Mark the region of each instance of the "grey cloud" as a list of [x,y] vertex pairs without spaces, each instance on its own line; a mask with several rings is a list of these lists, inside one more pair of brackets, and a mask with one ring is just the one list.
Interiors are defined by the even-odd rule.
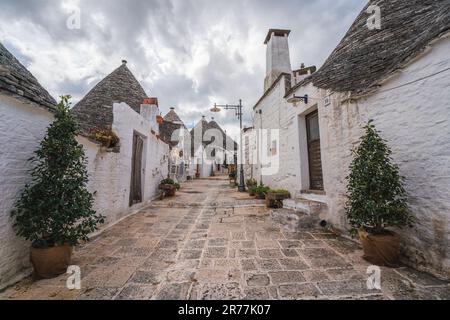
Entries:
[[[45,85],[55,97],[66,92],[79,99],[94,85],[93,78],[99,80],[119,65],[121,58],[126,58],[132,70],[150,95],[158,96],[163,113],[173,106],[187,124],[197,122],[203,114],[210,118],[214,116],[220,124],[232,131],[238,126],[235,115],[231,112],[213,115],[208,112],[211,103],[237,103],[240,98],[245,102],[245,122],[251,123],[253,105],[262,93],[265,65],[265,48],[263,42],[268,28],[288,28],[292,30],[290,38],[292,67],[296,68],[303,62],[320,66],[349,28],[351,23],[365,4],[366,0],[320,0],[316,1],[296,0],[233,0],[221,1],[199,0],[80,0],[82,30],[68,30],[65,26],[68,15],[63,9],[62,1],[44,0],[2,0],[0,7],[0,34],[8,39],[1,39],[25,64],[33,66],[33,70],[39,74],[46,74],[48,67],[55,74],[65,74],[65,78],[48,76]],[[70,54],[59,62],[45,61],[42,56],[59,48],[71,48]],[[29,27],[35,27],[39,36],[25,44],[35,50],[22,51],[14,43],[23,43]],[[207,51],[209,63],[205,65],[200,59],[206,58],[198,53],[199,48]],[[19,22],[24,28],[12,29],[7,26],[13,22]],[[80,58],[89,66],[88,71],[84,70]],[[42,40],[50,37],[50,42]]]

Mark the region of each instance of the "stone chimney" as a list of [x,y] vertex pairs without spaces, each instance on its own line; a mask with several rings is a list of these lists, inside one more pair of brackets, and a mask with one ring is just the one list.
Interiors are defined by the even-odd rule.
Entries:
[[290,35],[290,30],[276,29],[270,29],[266,37],[264,44],[268,45],[267,46],[266,61],[266,76],[264,84],[264,92],[266,92],[272,85],[275,81],[282,73],[286,73],[290,74],[292,72],[290,58],[288,39],[289,33]]
[[152,130],[157,134],[159,134],[159,125],[156,118],[160,113],[159,109],[158,100],[157,98],[144,98],[142,105],[141,103],[140,113],[143,118],[150,122]]

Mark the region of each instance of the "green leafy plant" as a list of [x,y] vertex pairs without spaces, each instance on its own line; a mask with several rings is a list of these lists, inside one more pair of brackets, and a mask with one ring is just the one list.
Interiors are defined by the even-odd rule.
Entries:
[[261,195],[263,195],[267,194],[270,190],[270,188],[266,186],[262,185],[261,185],[251,190],[254,190],[254,193]]
[[160,185],[174,185],[176,184],[174,180],[173,179],[167,178],[168,179],[163,179],[160,183]]
[[246,181],[246,185],[248,189],[250,189],[256,186],[257,186],[258,183],[257,182],[255,179],[247,179]]
[[288,196],[290,196],[290,192],[288,190],[280,189],[272,190],[272,189],[268,192],[273,193],[280,194]]
[[232,179],[236,178],[236,172],[232,171],[234,172],[232,172],[229,174],[229,178]]
[[42,248],[65,244],[75,245],[82,241],[88,241],[88,235],[98,229],[98,225],[104,222],[104,217],[98,214],[92,209],[93,197],[86,187],[88,180],[84,147],[77,142],[76,137],[79,131],[78,125],[69,110],[69,102],[70,96],[62,96],[55,115],[56,119],[50,126],[45,137],[41,142],[39,148],[30,160],[34,164],[34,168],[31,172],[32,181],[26,185],[12,213],[14,221],[14,227],[18,235],[32,242],[33,247]]
[[393,163],[391,156],[392,152],[388,146],[386,141],[381,138],[380,133],[375,127],[371,119],[364,128],[365,133],[360,140],[360,144],[353,152],[354,158],[350,166],[350,173],[348,177],[346,210],[348,220],[352,228],[352,234],[355,235],[359,229],[364,229],[368,232],[374,234],[382,234],[386,232],[388,227],[392,227],[403,228],[412,224],[412,219],[408,211],[407,202],[407,196],[403,185],[404,179],[399,173],[399,169],[397,165]]

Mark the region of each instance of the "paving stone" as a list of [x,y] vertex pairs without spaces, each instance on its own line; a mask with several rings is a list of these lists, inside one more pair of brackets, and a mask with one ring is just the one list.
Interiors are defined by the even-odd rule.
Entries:
[[270,298],[267,289],[263,287],[250,287],[252,288],[248,288],[244,289],[244,295],[245,295],[244,299],[247,300],[267,300]]
[[306,282],[306,280],[303,276],[301,272],[297,271],[278,271],[276,272],[269,272],[269,275],[271,279],[273,284],[277,285],[281,284],[298,283]]
[[306,280],[308,282],[318,282],[331,280],[329,276],[326,273],[326,272],[319,270],[303,270],[301,272],[303,276]]
[[283,285],[279,286],[278,290],[280,298],[283,299],[293,300],[309,298],[317,298],[320,294],[320,293],[316,286],[310,283],[303,283],[299,284],[293,284]]
[[213,247],[222,247],[227,245],[228,241],[227,239],[223,238],[216,238],[212,239],[209,239],[208,242],[208,246]]
[[121,239],[117,241],[114,245],[119,246],[132,246],[137,243],[137,239],[133,238],[129,238],[127,239]]
[[254,260],[252,259],[242,259],[240,260],[241,266],[243,271],[253,271],[257,270],[256,264]]
[[248,240],[246,241],[241,241],[241,248],[246,249],[255,249],[256,247],[255,241]]
[[138,271],[130,278],[129,283],[141,284],[145,284],[147,285],[151,284],[156,285],[160,283],[162,279],[161,278],[161,274],[157,272],[151,271]]
[[295,232],[291,233],[284,233],[286,239],[293,240],[314,240],[314,238],[310,233],[306,232]]
[[295,257],[299,257],[299,256],[298,252],[294,249],[283,249],[281,250],[284,255],[285,256],[289,258]]
[[227,248],[223,247],[210,247],[206,249],[205,248],[204,257],[209,258],[226,258],[227,256]]
[[207,269],[201,269],[196,272],[195,276],[195,280],[199,282],[210,283],[223,283],[228,281],[228,272],[227,270]]
[[185,244],[185,248],[188,249],[203,249],[206,243],[206,240],[190,240]]
[[186,300],[188,296],[189,288],[190,290],[191,283],[185,282],[187,283],[167,283],[163,285],[158,293],[157,292],[156,299],[159,300]]
[[279,262],[275,259],[256,259],[256,262],[260,270],[265,271],[282,270],[282,267]]
[[242,293],[238,283],[229,283],[225,284],[206,284],[198,288],[194,291],[197,291],[195,299],[198,300],[235,300],[242,299],[244,295]]
[[245,277],[246,282],[248,286],[268,286],[270,282],[270,280],[267,274],[246,274]]
[[318,283],[318,286],[324,295],[335,296],[351,296],[365,294],[371,294],[382,293],[377,290],[368,290],[366,281],[352,280],[346,280],[344,281],[338,281],[322,282]]
[[159,248],[166,249],[176,249],[178,248],[178,244],[179,242],[175,240],[169,240],[165,239],[167,240],[162,240],[158,245],[157,247]]
[[299,258],[285,258],[279,260],[284,270],[306,270],[311,268],[305,263],[305,261]]
[[119,289],[120,288],[110,288],[100,287],[96,287],[94,288],[90,288],[86,290],[82,291],[82,292],[77,298],[77,300],[112,300],[114,296],[118,293]]
[[116,257],[101,257],[97,259],[93,262],[94,265],[109,266],[117,264],[121,259]]
[[258,250],[259,255],[261,258],[272,259],[280,258],[284,258],[283,254],[282,254],[280,249],[261,249],[263,250]]
[[277,241],[275,240],[257,240],[256,243],[257,248],[260,249],[279,249],[280,247]]
[[302,240],[303,246],[305,248],[322,248],[326,247],[326,243],[324,241],[320,240]]
[[303,244],[301,241],[295,240],[280,240],[279,243],[283,249],[301,248],[302,248]]
[[195,273],[197,273],[193,270],[173,270],[167,272],[166,277],[167,282],[192,282],[195,278]]
[[326,272],[331,280],[341,281],[344,280],[362,280],[367,279],[367,275],[364,275],[358,272],[352,268],[348,269],[328,269]]
[[237,256],[241,258],[252,258],[257,256],[257,251],[254,249],[239,249],[238,252]]
[[179,259],[184,260],[188,260],[192,259],[197,260],[195,259],[200,259],[202,254],[202,250],[182,250],[180,253]]
[[120,292],[115,298],[115,300],[149,300],[154,293],[156,289],[156,286],[145,286],[133,285],[129,285],[125,287],[120,291]]

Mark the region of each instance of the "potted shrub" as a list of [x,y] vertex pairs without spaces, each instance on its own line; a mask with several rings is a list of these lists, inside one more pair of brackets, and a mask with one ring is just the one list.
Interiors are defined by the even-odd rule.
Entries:
[[254,196],[255,195],[254,191],[254,187],[258,186],[257,185],[257,181],[255,179],[251,178],[246,181],[247,190],[248,190],[250,196]]
[[236,173],[237,172],[233,171],[229,173],[230,184],[234,187],[236,184]]
[[266,195],[266,206],[269,208],[282,208],[283,206],[283,200],[288,199],[291,197],[290,192],[287,190],[280,189],[278,190],[269,190],[267,194]]
[[171,197],[175,196],[176,192],[176,190],[180,188],[180,185],[173,180],[169,178],[165,179],[160,182],[160,189],[164,191],[166,197]]
[[17,202],[13,211],[14,227],[18,235],[31,241],[31,262],[34,268],[35,275],[39,278],[51,278],[66,272],[71,259],[72,247],[83,241],[88,241],[88,235],[98,229],[98,225],[104,222],[104,217],[98,214],[92,209],[93,197],[86,187],[88,179],[84,149],[75,138],[79,129],[77,124],[69,110],[69,96],[63,96],[55,116],[56,120],[50,125],[44,138],[34,156],[31,160],[35,166],[31,173],[31,181],[25,188]]
[[270,188],[265,186],[263,184],[259,186],[258,186],[255,188],[254,189],[255,195],[256,193],[256,198],[259,199],[264,200],[266,198],[266,194],[270,191]]
[[350,166],[350,173],[348,178],[346,210],[348,220],[352,228],[351,231],[354,236],[358,234],[362,243],[364,251],[364,258],[371,263],[378,265],[393,267],[397,265],[400,249],[400,236],[391,229],[412,226],[412,219],[408,211],[406,193],[403,186],[404,178],[400,176],[398,166],[392,162],[391,151],[376,129],[371,120],[364,128],[366,132],[360,140],[359,147],[353,151],[354,158]]

